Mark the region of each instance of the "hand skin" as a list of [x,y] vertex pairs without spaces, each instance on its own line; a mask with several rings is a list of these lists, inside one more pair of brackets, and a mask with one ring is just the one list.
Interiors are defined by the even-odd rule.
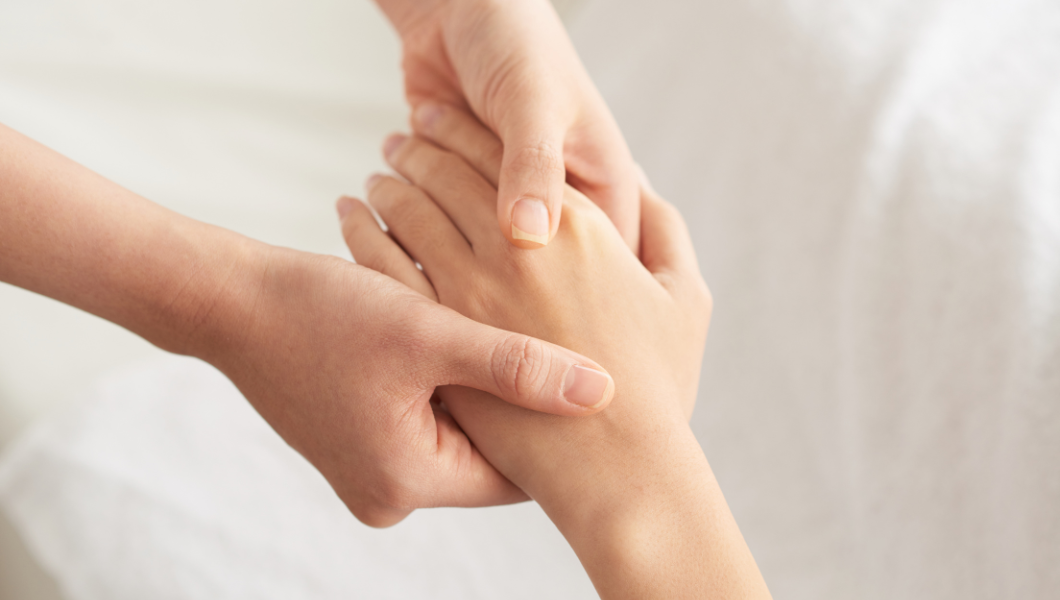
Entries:
[[[494,229],[490,213],[499,172],[499,141],[468,114],[456,108],[445,108],[429,127],[420,127],[434,141],[395,135],[386,144],[389,163],[410,185],[389,177],[374,177],[368,195],[399,245],[380,235],[363,235],[375,226],[366,208],[348,199],[339,203],[345,237],[357,261],[435,294],[439,301],[472,318],[594,354],[615,378],[616,394],[610,408],[589,418],[568,421],[507,406],[480,392],[455,386],[439,391],[445,406],[486,458],[541,505],[577,553],[602,598],[769,598],[769,594],[700,448],[688,426],[711,309],[710,294],[700,276],[688,233],[678,213],[649,190],[642,191],[642,263],[632,254],[604,214],[581,194],[568,187],[559,231],[548,248],[530,252],[511,247]],[[423,265],[423,273],[407,268],[414,260]]]
[[501,231],[511,243],[523,248],[539,248],[550,240],[559,228],[565,180],[593,200],[609,216],[630,248],[638,252],[640,209],[636,169],[627,146],[611,114],[584,69],[549,0],[376,0],[397,30],[403,42],[406,95],[417,116],[430,121],[432,107],[442,104],[466,107],[501,138],[503,146],[496,211]]
[[[0,124],[0,280],[57,299],[119,324],[166,350],[203,358],[228,376],[283,438],[320,470],[356,517],[371,526],[391,526],[417,507],[490,505],[524,500],[526,496],[485,461],[448,414],[429,401],[437,385],[460,384],[484,389],[524,406],[566,415],[589,415],[606,406],[614,387],[606,373],[590,371],[608,384],[579,396],[590,408],[568,402],[565,375],[575,364],[599,370],[597,363],[550,344],[476,323],[379,273],[341,259],[269,246],[173,213],[130,192]],[[525,371],[547,372],[549,376],[527,381]]]

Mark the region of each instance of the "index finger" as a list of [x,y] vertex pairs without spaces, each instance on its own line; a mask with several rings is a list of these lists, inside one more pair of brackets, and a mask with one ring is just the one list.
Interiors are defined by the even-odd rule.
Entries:
[[419,106],[414,113],[414,131],[439,146],[462,157],[496,189],[498,185],[503,153],[503,146],[500,140],[474,116],[458,108],[439,104],[427,103]]

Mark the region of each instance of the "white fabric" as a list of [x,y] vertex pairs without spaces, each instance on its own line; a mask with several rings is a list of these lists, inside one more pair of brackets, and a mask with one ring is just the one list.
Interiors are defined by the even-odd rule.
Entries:
[[[176,211],[272,243],[325,253],[343,249],[332,202],[342,193],[361,193],[365,177],[384,166],[379,149],[383,136],[406,125],[397,39],[378,10],[368,0],[190,0],[155,2],[132,0],[34,0],[26,2],[0,2],[0,121],[141,194]],[[0,425],[0,444],[32,418],[84,390],[100,374],[128,362],[162,354],[135,336],[86,314],[0,283]]]
[[6,458],[0,474],[0,497],[12,518],[23,526],[42,563],[54,569],[65,592],[72,600],[170,599],[413,598],[586,598],[594,593],[572,550],[537,505],[529,503],[480,510],[452,509],[417,511],[396,527],[377,531],[358,523],[320,475],[279,438],[220,373],[193,358],[168,357],[118,373],[100,383],[75,407],[35,429]]
[[[694,427],[776,598],[1047,598],[1060,586],[1060,198],[1060,5],[1046,0],[900,0],[872,3],[849,0],[590,0],[576,11],[571,34],[656,188],[682,208],[717,302]],[[394,530],[370,531],[352,521],[302,460],[285,448],[211,369],[193,361],[168,358],[112,378],[72,411],[52,419],[10,450],[0,474],[0,502],[72,599],[242,597],[584,597],[592,593],[564,543],[531,505],[480,511],[422,511]],[[52,0],[0,7],[0,118],[177,210],[276,242],[327,252],[339,243],[329,201],[337,192],[356,190],[386,130],[401,123],[395,51],[377,18],[354,2],[284,3],[196,2],[162,17],[136,2]],[[52,327],[43,316],[26,326],[8,313],[39,301],[10,291],[0,327],[20,334],[0,341],[0,391],[30,405],[35,383],[54,393],[80,362],[134,355]],[[379,29],[347,27],[371,18]]]

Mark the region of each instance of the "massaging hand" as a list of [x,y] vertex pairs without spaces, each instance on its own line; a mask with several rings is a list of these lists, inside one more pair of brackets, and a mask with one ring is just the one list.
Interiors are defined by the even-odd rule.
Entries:
[[371,270],[340,259],[274,247],[183,217],[152,203],[7,128],[0,126],[0,280],[52,297],[119,324],[166,350],[201,357],[229,376],[267,421],[322,472],[356,516],[371,525],[392,525],[414,508],[440,505],[475,506],[516,501],[526,497],[483,459],[449,417],[429,402],[436,385],[457,384],[484,389],[518,405],[565,415],[587,415],[607,404],[613,385],[591,360],[546,343],[477,323]]
[[627,147],[611,115],[582,66],[549,0],[376,0],[398,30],[403,43],[406,92],[414,111],[414,127],[428,126],[436,116],[439,103],[468,107],[503,140],[503,157],[498,173],[499,196],[496,200],[496,214],[503,234],[518,247],[535,248],[547,243],[559,229],[565,180],[588,196],[609,216],[631,249],[638,250],[640,208],[635,167]]
[[[482,389],[525,407],[578,418],[595,412],[610,400],[614,383],[593,361],[553,345],[474,322],[387,277],[343,260],[272,248],[259,276],[248,288],[254,294],[238,304],[254,306],[253,317],[245,319],[234,344],[212,359],[283,438],[319,469],[356,517],[372,526],[387,526],[399,521],[415,508],[438,506],[484,506],[521,501],[526,496],[485,461],[448,414],[429,401],[437,386],[456,384]],[[372,257],[386,265],[387,256]]]
[[[599,208],[573,189],[567,188],[559,231],[546,249],[530,252],[511,247],[494,229],[491,212],[499,174],[499,141],[468,114],[447,108],[423,134],[431,139],[394,137],[385,144],[389,163],[412,185],[384,176],[370,181],[369,199],[388,225],[396,244],[379,231],[366,207],[347,199],[340,202],[345,237],[356,259],[431,295],[469,317],[592,353],[614,376],[617,394],[607,410],[587,418],[566,420],[528,412],[467,388],[449,387],[439,390],[444,405],[489,461],[542,505],[573,546],[603,598],[768,597],[768,593],[687,422],[695,396],[702,350],[711,312],[711,298],[698,270],[687,231],[677,212],[647,189],[642,196],[642,263],[633,255]],[[423,265],[422,273],[411,266],[413,259]]]

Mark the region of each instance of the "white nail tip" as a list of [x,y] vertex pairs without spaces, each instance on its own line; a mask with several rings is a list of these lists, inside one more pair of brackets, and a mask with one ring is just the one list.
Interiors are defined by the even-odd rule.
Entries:
[[548,235],[539,235],[526,232],[513,225],[512,226],[512,235],[513,239],[529,241],[543,245],[547,245],[548,241]]

